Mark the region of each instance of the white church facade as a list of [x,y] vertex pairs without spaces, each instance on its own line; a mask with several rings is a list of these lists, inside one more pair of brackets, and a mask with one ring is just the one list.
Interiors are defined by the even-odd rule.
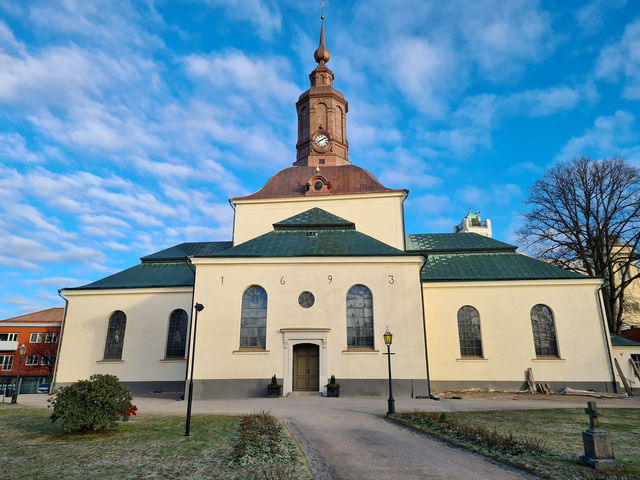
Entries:
[[[341,385],[341,395],[377,395],[386,393],[387,370],[383,332],[388,328],[393,334],[394,393],[399,396],[471,387],[516,390],[525,384],[525,371],[531,367],[537,379],[557,389],[567,386],[612,391],[615,379],[611,363],[611,345],[600,306],[601,279],[585,277],[517,253],[516,247],[491,238],[490,225],[471,214],[455,233],[407,235],[405,231],[404,204],[408,190],[386,188],[369,172],[349,162],[346,122],[348,102],[333,86],[334,75],[325,64],[330,60],[322,31],[310,88],[297,100],[298,124],[297,158],[293,165],[275,174],[256,194],[230,199],[235,211],[232,241],[184,243],[143,257],[138,265],[87,285],[60,290],[67,301],[54,384],[59,386],[100,373],[115,374],[133,392],[183,392],[190,360],[194,359],[194,398],[263,396],[272,374],[283,384],[283,395],[293,391],[322,392],[332,374]],[[204,304],[196,325],[194,304]]]

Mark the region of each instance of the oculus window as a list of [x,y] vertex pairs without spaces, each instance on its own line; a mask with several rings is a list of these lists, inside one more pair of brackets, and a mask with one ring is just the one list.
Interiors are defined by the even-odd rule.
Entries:
[[299,295],[298,301],[299,305],[303,308],[309,308],[314,305],[315,301],[315,297],[314,296],[311,292],[305,291]]
[[537,304],[531,310],[531,318],[533,334],[535,346],[535,352],[537,356],[550,356],[559,357],[558,350],[555,326],[554,318],[551,310],[548,306],[541,304]]
[[185,358],[187,337],[188,315],[186,311],[182,309],[176,309],[170,315],[165,358],[169,359],[174,358],[182,359]]
[[116,311],[110,316],[105,347],[104,358],[106,360],[121,360],[122,356],[123,345],[126,325],[126,316],[124,312],[120,311]]
[[246,289],[242,297],[241,321],[240,340],[240,347],[257,348],[265,349],[266,345],[267,296],[266,290],[258,285],[253,285]]
[[463,306],[458,311],[457,316],[461,357],[482,357],[483,355],[480,325],[480,320],[478,311],[473,306]]
[[346,300],[347,332],[347,346],[353,348],[361,347],[370,348],[374,348],[373,325],[373,302],[371,290],[363,285],[355,285],[348,291]]

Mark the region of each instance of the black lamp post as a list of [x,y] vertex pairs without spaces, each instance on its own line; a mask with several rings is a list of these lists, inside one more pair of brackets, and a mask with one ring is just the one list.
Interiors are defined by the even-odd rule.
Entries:
[[389,331],[388,327],[383,335],[384,341],[387,347],[388,365],[388,373],[389,377],[388,382],[389,395],[388,402],[388,410],[387,415],[395,414],[395,401],[393,397],[392,390],[391,360],[391,355],[394,355],[390,351],[390,347],[392,343],[392,339],[393,335]]
[[194,329],[191,359],[191,371],[188,390],[187,416],[186,421],[186,425],[185,436],[189,436],[190,434],[191,411],[192,405],[193,381],[194,368],[195,360],[195,351],[196,341],[197,327],[198,313],[204,309],[203,305],[199,303],[195,303],[195,314]]
[[11,399],[11,404],[16,404],[18,399],[20,383],[20,379],[22,359],[26,352],[26,348],[23,343],[18,350],[19,355],[18,360],[18,369],[17,373],[16,386]]

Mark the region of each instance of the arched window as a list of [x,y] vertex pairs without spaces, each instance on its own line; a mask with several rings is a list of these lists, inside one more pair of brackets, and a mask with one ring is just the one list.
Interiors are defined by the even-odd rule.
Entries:
[[182,309],[176,309],[170,315],[166,349],[165,358],[184,358],[185,356],[187,336],[188,316],[187,312]]
[[244,293],[242,299],[241,323],[240,342],[240,347],[252,347],[265,348],[266,344],[267,297],[266,291],[261,286],[253,285],[248,288]]
[[558,356],[558,350],[555,325],[552,311],[546,305],[538,304],[531,309],[531,318],[533,334],[535,346],[535,351],[537,356]]
[[482,357],[483,355],[480,325],[480,320],[478,311],[473,306],[463,306],[458,311],[457,315],[460,347],[461,356],[466,357],[470,356],[477,357]]
[[109,320],[106,343],[105,346],[104,359],[109,360],[120,360],[122,357],[123,344],[124,340],[126,324],[126,316],[124,312],[120,311],[115,311],[111,316]]
[[372,294],[369,288],[363,285],[355,285],[348,291],[346,302],[347,306],[346,310],[347,320],[347,347],[374,347],[373,324],[373,305]]

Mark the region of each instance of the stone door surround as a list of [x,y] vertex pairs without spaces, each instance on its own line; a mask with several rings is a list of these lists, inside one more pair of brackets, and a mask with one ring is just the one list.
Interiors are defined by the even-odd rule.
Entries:
[[284,396],[293,391],[293,346],[299,344],[305,343],[318,345],[319,355],[319,392],[325,393],[325,389],[324,384],[327,377],[327,354],[326,349],[328,332],[332,329],[329,328],[284,328],[280,330],[283,335],[283,347],[284,351],[283,360],[284,363],[283,368],[283,394]]

